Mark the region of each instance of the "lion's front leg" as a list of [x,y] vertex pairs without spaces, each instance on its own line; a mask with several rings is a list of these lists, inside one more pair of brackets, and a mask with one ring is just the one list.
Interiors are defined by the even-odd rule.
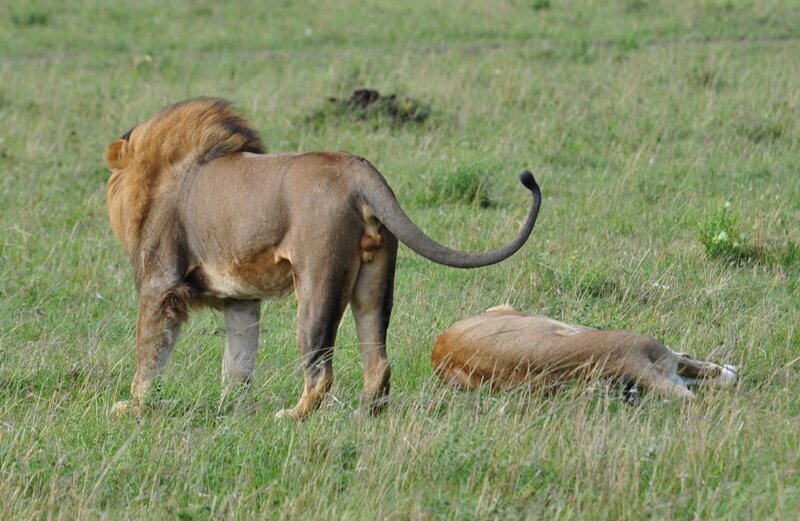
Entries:
[[131,402],[117,402],[114,406],[114,411],[124,411],[130,409],[139,417],[143,412],[148,392],[168,361],[178,337],[180,325],[185,321],[191,290],[180,283],[163,290],[148,288],[141,290],[138,310],[136,340],[136,370],[131,387]]
[[227,336],[222,366],[223,388],[223,396],[240,385],[249,383],[255,364],[259,336],[260,314],[261,301],[244,301],[230,300],[225,302],[224,309],[225,324]]

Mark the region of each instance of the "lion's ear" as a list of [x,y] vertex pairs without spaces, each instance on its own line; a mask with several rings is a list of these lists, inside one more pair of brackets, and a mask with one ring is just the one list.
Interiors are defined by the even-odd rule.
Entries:
[[123,139],[118,139],[107,148],[106,155],[106,162],[109,169],[114,170],[122,169],[126,165],[127,161],[124,157],[124,148],[128,143]]

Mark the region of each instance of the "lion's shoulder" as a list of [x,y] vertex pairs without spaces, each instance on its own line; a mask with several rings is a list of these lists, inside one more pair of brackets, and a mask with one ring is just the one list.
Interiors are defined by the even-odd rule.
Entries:
[[207,163],[215,159],[243,152],[264,153],[265,149],[258,134],[242,116],[235,112],[230,102],[223,99],[202,97],[185,100],[166,108],[144,123],[137,126],[109,146],[106,152],[106,161],[113,173],[108,186],[109,203],[112,225],[126,244],[137,242],[142,225],[150,210],[154,199],[165,191],[170,182],[192,171],[192,166]]

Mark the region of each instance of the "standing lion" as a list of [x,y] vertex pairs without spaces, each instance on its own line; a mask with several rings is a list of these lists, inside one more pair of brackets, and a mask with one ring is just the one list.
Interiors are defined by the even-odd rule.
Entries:
[[117,403],[117,410],[130,406],[140,415],[148,389],[168,359],[190,307],[208,305],[223,309],[227,334],[222,373],[228,383],[247,382],[251,377],[257,349],[261,300],[285,297],[294,288],[298,298],[297,339],[304,369],[305,387],[296,407],[278,414],[301,419],[316,407],[332,384],[332,355],[338,324],[348,302],[353,311],[364,367],[363,406],[369,411],[379,410],[389,392],[390,369],[385,344],[391,308],[398,239],[429,260],[454,267],[471,268],[496,263],[509,257],[523,245],[533,229],[542,198],[531,173],[523,172],[520,182],[533,193],[533,203],[521,232],[509,245],[488,253],[464,253],[441,246],[422,233],[402,210],[382,175],[367,160],[345,153],[266,154],[257,133],[223,99],[197,98],[173,105],[109,145],[105,156],[112,174],[108,182],[108,208],[112,228],[130,256],[139,298],[136,334],[136,370],[131,389],[132,401]]

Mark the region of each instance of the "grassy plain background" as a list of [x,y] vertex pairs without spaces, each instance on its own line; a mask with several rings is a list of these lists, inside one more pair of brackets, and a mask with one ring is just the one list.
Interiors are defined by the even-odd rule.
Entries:
[[[634,519],[651,518],[744,519],[793,518],[800,509],[800,351],[797,241],[800,230],[800,9],[795,2],[759,0],[677,2],[548,0],[386,2],[68,2],[11,0],[0,7],[0,499],[0,518],[303,518],[396,519],[473,518]],[[352,320],[345,316],[334,361],[337,378],[329,404],[303,424],[272,420],[276,410],[293,404],[302,386],[293,328],[294,298],[264,305],[260,356],[253,389],[238,412],[218,412],[222,317],[210,312],[195,314],[178,345],[161,392],[173,405],[155,409],[140,423],[110,416],[112,402],[126,398],[134,366],[135,297],[129,266],[106,221],[104,149],[115,137],[169,103],[197,94],[230,97],[254,123],[270,151],[343,150],[366,156],[384,173],[415,222],[443,243],[466,249],[500,246],[514,234],[528,206],[515,177],[523,167],[533,170],[546,194],[538,225],[528,245],[511,260],[487,269],[459,271],[436,266],[401,249],[389,348],[394,370],[392,403],[377,420],[354,416],[362,377]],[[639,408],[625,407],[605,385],[569,389],[554,397],[455,392],[439,387],[428,362],[433,339],[453,321],[502,302],[583,325],[627,328],[656,336],[675,349],[741,366],[741,384],[732,390],[702,393],[698,402],[684,406],[649,397]],[[400,127],[343,120],[313,126],[304,119],[326,101],[363,85],[429,103],[433,114],[425,124]],[[698,230],[726,203],[756,255],[743,261],[708,256]],[[464,180],[479,179],[493,205],[439,195]]]

